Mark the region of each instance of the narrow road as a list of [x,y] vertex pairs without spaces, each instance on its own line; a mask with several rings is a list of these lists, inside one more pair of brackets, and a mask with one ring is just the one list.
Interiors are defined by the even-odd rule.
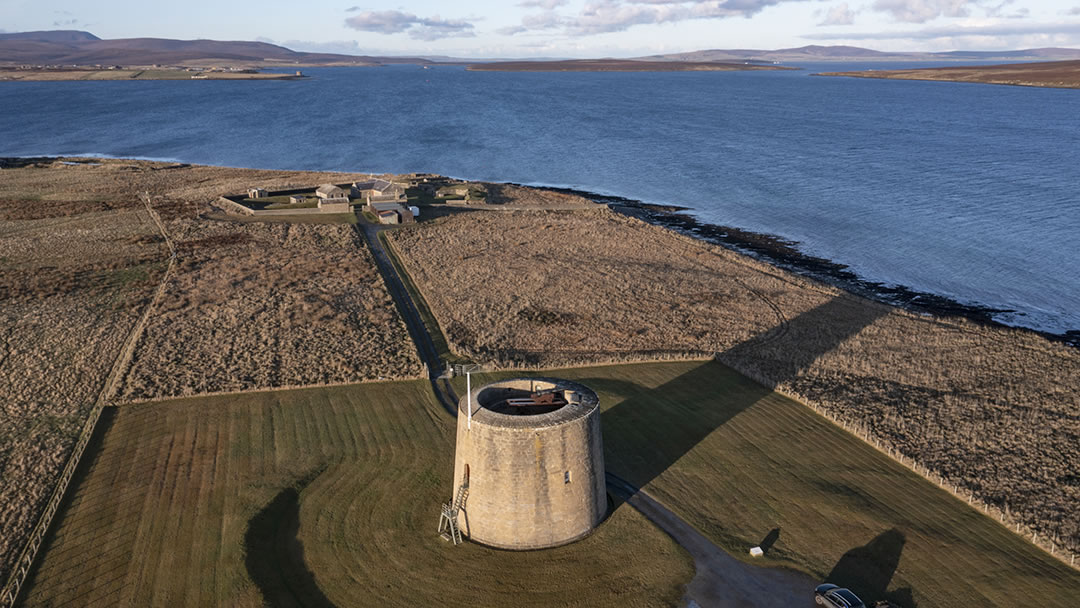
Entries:
[[443,363],[438,354],[431,336],[382,242],[378,237],[378,233],[390,227],[367,224],[362,221],[357,227],[362,233],[376,262],[377,267],[383,278],[388,290],[395,302],[422,361],[427,366],[429,379],[435,394],[445,409],[452,415],[457,416],[457,398],[448,380],[442,377]]
[[793,608],[814,606],[813,589],[819,582],[805,574],[791,570],[756,566],[742,562],[718,547],[686,522],[648,494],[609,472],[606,476],[608,489],[625,499],[629,505],[636,509],[671,537],[691,555],[695,564],[695,576],[688,585],[683,601],[691,608],[770,608],[781,606]]

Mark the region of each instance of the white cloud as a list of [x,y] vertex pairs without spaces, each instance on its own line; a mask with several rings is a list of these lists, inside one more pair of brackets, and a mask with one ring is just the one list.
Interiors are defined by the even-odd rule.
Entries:
[[975,4],[977,0],[876,0],[872,6],[876,10],[891,14],[895,20],[910,23],[924,23],[942,16],[949,17],[964,17],[969,15],[969,5]]
[[1076,15],[1080,15],[1080,5],[1069,10],[1067,14],[1075,16]]
[[855,12],[853,12],[846,2],[830,7],[825,14],[824,18],[818,25],[822,26],[845,25],[852,25],[854,22]]
[[406,33],[412,38],[427,41],[453,37],[475,37],[474,24],[460,19],[444,19],[438,16],[426,18],[396,10],[374,11],[359,11],[359,7],[352,7],[346,12],[357,12],[356,16],[345,18],[345,26],[358,30],[388,35]]
[[567,4],[567,0],[523,0],[517,4],[517,6],[527,8],[541,8],[547,10],[552,10],[563,5]]
[[1020,36],[1039,36],[1049,39],[1057,35],[1080,36],[1080,22],[1066,23],[1020,23],[1011,21],[984,24],[966,25],[953,25],[941,27],[930,27],[914,30],[853,33],[823,33],[806,35],[805,38],[817,40],[930,40],[976,38],[994,38]]
[[503,28],[498,32],[509,35],[523,32],[561,28],[565,34],[577,36],[623,31],[637,25],[672,23],[691,20],[737,17],[749,17],[771,6],[789,2],[797,2],[809,0],[590,0],[577,15],[569,16],[551,10],[566,3],[556,0],[525,0],[520,6],[549,9],[544,13],[525,16],[520,25]]

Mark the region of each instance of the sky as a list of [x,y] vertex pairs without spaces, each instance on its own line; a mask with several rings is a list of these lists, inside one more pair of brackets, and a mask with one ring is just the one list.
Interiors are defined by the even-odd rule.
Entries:
[[779,49],[809,45],[851,45],[890,51],[999,50],[1055,46],[1080,48],[1080,0],[465,0],[460,2],[355,0],[189,0],[171,3],[137,0],[0,0],[0,31],[71,29],[87,30],[103,38],[157,37],[182,39],[255,40],[277,43],[296,50],[379,55],[446,55],[460,57],[628,57],[719,48]]

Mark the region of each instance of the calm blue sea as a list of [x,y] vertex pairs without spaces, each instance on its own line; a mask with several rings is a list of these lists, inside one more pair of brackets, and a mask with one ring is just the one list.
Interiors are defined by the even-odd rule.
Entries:
[[1080,327],[1080,91],[997,86],[813,77],[812,71],[863,67],[827,65],[796,72],[678,73],[519,73],[469,72],[458,66],[306,69],[312,79],[281,82],[110,82],[0,83],[0,155],[109,155],[246,167],[389,172],[426,171],[473,179],[568,187],[691,208],[699,220],[773,234],[799,242],[804,252],[845,264],[863,278],[954,298],[958,301],[1017,311],[997,316],[1003,322],[1059,333]]

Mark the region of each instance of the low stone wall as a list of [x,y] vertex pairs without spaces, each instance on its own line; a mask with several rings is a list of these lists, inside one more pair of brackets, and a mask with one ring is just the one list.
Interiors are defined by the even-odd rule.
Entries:
[[255,215],[255,211],[230,199],[223,196],[218,198],[218,203],[220,203],[227,212],[250,216]]

